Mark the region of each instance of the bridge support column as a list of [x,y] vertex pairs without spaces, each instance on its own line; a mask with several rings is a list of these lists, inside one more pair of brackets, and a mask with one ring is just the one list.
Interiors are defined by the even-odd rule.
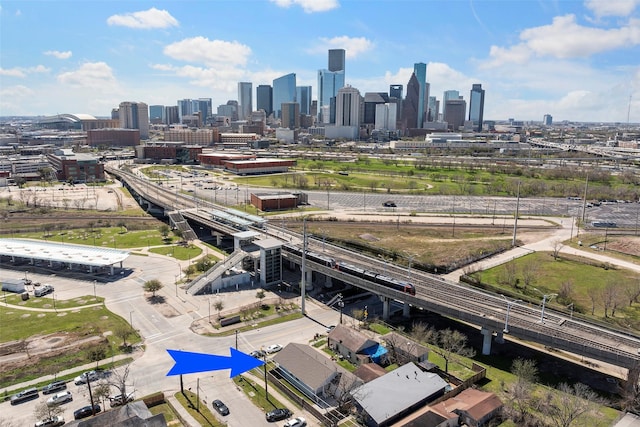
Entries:
[[217,235],[216,236],[216,246],[219,246],[221,244],[222,240],[222,236],[219,234]]
[[332,281],[332,277],[328,276],[325,276],[325,288],[331,288],[333,286]]
[[500,344],[504,344],[504,332],[502,331],[498,331],[496,335],[495,341]]
[[405,318],[409,318],[410,316],[410,304],[408,303],[404,303],[403,306],[403,317]]
[[382,296],[380,298],[383,304],[383,316],[382,314],[383,320],[387,321],[389,319],[390,299]]
[[306,290],[310,290],[313,289],[313,271],[309,269],[306,272],[305,284],[305,288]]
[[482,327],[481,332],[482,335],[484,336],[483,339],[482,355],[490,355],[491,351],[491,346],[493,331],[485,328],[486,327]]

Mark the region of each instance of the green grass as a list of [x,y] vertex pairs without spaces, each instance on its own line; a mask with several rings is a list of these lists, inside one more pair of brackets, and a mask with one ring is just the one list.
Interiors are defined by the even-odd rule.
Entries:
[[[200,401],[198,405],[197,399],[197,395],[191,391],[185,390],[184,393],[180,392],[176,392],[174,396],[197,422],[200,426],[223,427],[226,425],[218,420],[204,402]],[[199,411],[195,409],[199,407]]]
[[384,335],[390,332],[391,332],[392,329],[386,326],[379,323],[371,323],[368,325],[368,329],[373,330],[371,331],[378,333],[376,334]]
[[168,426],[183,426],[176,414],[175,410],[171,404],[167,402],[161,404],[153,406],[149,409],[152,415],[163,414],[166,422]]
[[241,375],[240,375],[233,378],[234,383],[248,396],[255,406],[261,409],[265,413],[277,408],[286,407],[271,394],[267,397],[264,387],[259,384],[251,378]]
[[210,336],[229,336],[235,334],[237,330],[239,333],[261,328],[264,327],[282,323],[302,318],[303,316],[300,312],[296,312],[265,320],[257,323],[253,322],[249,325],[245,325],[237,328],[219,332],[213,333],[207,333],[203,335]]
[[[5,296],[7,304],[29,308],[54,309],[54,301],[51,293],[42,297],[34,297],[30,295],[30,299],[23,301],[20,295],[7,293],[0,296],[0,300],[5,301]],[[81,308],[95,304],[104,304],[104,298],[100,297],[86,296],[82,296],[69,300],[55,300],[55,308],[58,309]]]
[[100,247],[120,249],[141,247],[158,246],[169,244],[174,240],[178,241],[178,237],[172,237],[166,242],[160,232],[154,229],[140,230],[127,230],[122,227],[87,227],[85,228],[78,228],[61,231],[52,231],[48,232],[36,231],[29,233],[22,233],[15,237],[37,239],[55,242],[88,245]]
[[181,245],[170,245],[172,246],[156,247],[149,249],[150,252],[173,257],[179,260],[188,260],[193,259],[197,257],[202,253],[202,249],[198,246],[192,245],[185,247]]

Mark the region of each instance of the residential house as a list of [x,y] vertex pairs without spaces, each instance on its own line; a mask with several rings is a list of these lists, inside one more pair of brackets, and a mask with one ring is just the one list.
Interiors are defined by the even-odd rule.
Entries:
[[410,362],[386,374],[359,387],[352,392],[354,403],[364,422],[369,427],[383,427],[390,426],[397,421],[443,395],[448,384],[436,374],[422,371],[418,366]]
[[386,370],[379,365],[374,363],[362,363],[353,373],[354,375],[361,379],[366,383],[382,376],[388,373]]
[[412,362],[419,364],[428,361],[429,349],[426,347],[396,332],[390,332],[382,337],[384,345],[388,352],[388,357],[392,362],[400,365],[408,362]]
[[488,422],[501,412],[503,404],[495,393],[486,392],[471,388],[464,390],[455,396],[431,407],[433,411],[442,415],[453,413],[459,416],[459,425],[465,425],[471,427],[481,427],[487,425]]
[[335,352],[355,365],[371,362],[378,363],[383,363],[385,360],[386,349],[377,342],[369,338],[364,334],[356,330],[343,325],[339,324],[328,334],[328,346]]
[[93,417],[80,420],[75,420],[66,424],[66,426],[73,427],[101,427],[105,426],[114,427],[136,427],[140,426],[151,427],[166,427],[167,423],[162,413],[153,416],[143,401],[135,401],[125,405],[100,413]]

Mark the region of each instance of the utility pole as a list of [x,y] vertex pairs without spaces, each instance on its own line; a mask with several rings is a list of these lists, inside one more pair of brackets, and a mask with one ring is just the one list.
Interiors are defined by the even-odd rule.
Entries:
[[517,229],[517,224],[519,213],[520,192],[520,181],[518,182],[517,195],[517,202],[515,216],[514,223],[514,227],[512,243],[512,247],[516,247]]
[[587,191],[588,189],[588,175],[587,173],[585,184],[584,192],[583,197],[582,216],[582,221],[584,225],[586,210]]
[[306,282],[306,263],[307,241],[306,216],[303,220],[303,247],[301,265],[301,276],[302,274],[301,281],[301,311],[302,315],[306,315],[305,314]]

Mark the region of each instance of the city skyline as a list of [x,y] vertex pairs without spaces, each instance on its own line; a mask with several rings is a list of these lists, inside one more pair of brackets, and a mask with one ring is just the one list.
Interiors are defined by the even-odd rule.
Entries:
[[407,86],[415,63],[427,63],[426,80],[439,102],[445,90],[458,90],[468,104],[472,84],[481,84],[486,94],[483,120],[540,120],[548,113],[557,121],[640,122],[640,4],[640,0],[533,1],[505,2],[474,0],[467,2],[378,0],[368,9],[355,0],[251,0],[238,7],[238,2],[220,1],[213,4],[197,0],[185,4],[177,1],[63,2],[7,1],[1,7],[2,43],[0,77],[0,115],[51,115],[59,113],[86,113],[104,117],[123,101],[143,102],[149,105],[176,105],[177,100],[211,98],[215,107],[238,97],[238,82],[252,82],[254,99],[256,88],[284,75],[296,74],[296,86],[312,86],[313,99],[319,99],[317,71],[327,68],[327,52],[331,49],[346,49],[346,83],[363,93],[388,91],[391,84]]

